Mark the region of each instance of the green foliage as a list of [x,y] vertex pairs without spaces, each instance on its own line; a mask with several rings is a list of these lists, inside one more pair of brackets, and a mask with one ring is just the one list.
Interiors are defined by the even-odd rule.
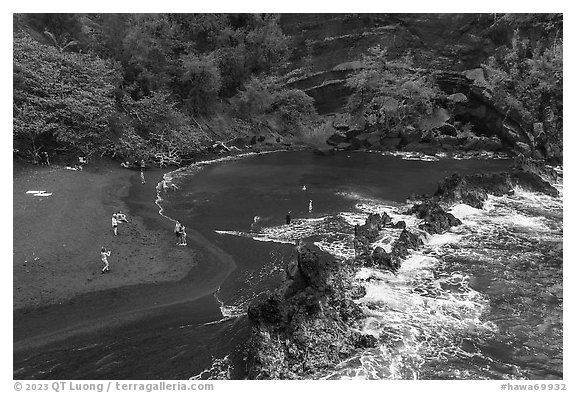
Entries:
[[532,132],[531,138],[534,145],[549,143],[550,139],[561,148],[562,138],[563,98],[563,60],[562,39],[555,39],[553,46],[546,46],[540,41],[536,41],[521,37],[520,33],[516,29],[510,47],[502,49],[493,56],[489,60],[483,67],[486,73],[486,82],[493,99],[507,111],[518,115],[527,126],[527,130]]
[[246,119],[252,119],[265,116],[272,118],[280,125],[280,131],[294,133],[295,131],[304,127],[308,127],[317,119],[317,115],[313,99],[302,91],[298,89],[290,89],[281,87],[276,79],[269,77],[264,77],[258,78],[254,77],[250,81],[246,83],[245,89],[241,91],[233,98],[232,102],[237,114]]
[[116,64],[93,57],[74,53],[63,52],[58,49],[42,45],[27,36],[19,35],[14,39],[14,133],[15,145],[21,145],[19,150],[33,150],[40,139],[47,141],[55,140],[60,143],[78,150],[86,154],[93,152],[107,137],[108,118],[115,112],[114,92],[120,80],[120,75]]
[[182,83],[181,89],[185,104],[192,114],[208,114],[212,110],[218,98],[218,94],[221,87],[221,76],[215,59],[212,54],[205,56],[199,56],[192,54],[182,57],[182,65],[183,73],[180,79]]
[[442,94],[435,82],[430,75],[420,70],[414,69],[411,57],[408,55],[398,60],[388,60],[386,54],[386,50],[378,46],[370,49],[368,55],[364,56],[363,61],[364,67],[357,71],[347,79],[347,84],[353,91],[348,102],[348,109],[354,114],[363,114],[368,120],[370,125],[381,125],[388,129],[409,126],[418,126],[422,119],[432,117],[438,108],[435,102]]
[[[212,116],[225,115],[227,99],[233,97],[234,107],[240,117],[259,123],[271,120],[284,129],[300,126],[315,114],[311,98],[296,90],[282,90],[267,75],[283,66],[290,53],[287,37],[283,35],[278,23],[278,16],[265,14],[31,14],[14,16],[15,30],[31,32],[31,37],[15,36],[14,57],[14,108],[15,142],[29,147],[15,146],[18,150],[37,150],[41,144],[57,143],[63,151],[71,146],[90,151],[96,149],[113,154],[142,156],[154,152],[176,149],[185,155],[206,141],[206,130],[198,121],[209,124]],[[261,91],[259,84],[263,81],[270,85]],[[68,53],[80,50],[83,54]],[[268,119],[254,119],[254,115]]]
[[202,130],[192,126],[192,120],[178,110],[175,103],[171,102],[169,93],[164,91],[154,92],[151,96],[136,101],[126,94],[121,100],[121,105],[130,120],[124,125],[120,140],[115,152],[123,156],[134,156],[149,159],[160,153],[180,156],[187,155],[198,150],[202,142],[206,137]]

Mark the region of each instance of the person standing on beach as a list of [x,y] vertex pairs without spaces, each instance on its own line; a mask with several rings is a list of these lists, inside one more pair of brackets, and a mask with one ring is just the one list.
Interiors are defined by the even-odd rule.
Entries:
[[45,151],[41,154],[43,154],[43,158],[45,158],[43,160],[46,166],[50,166],[49,157],[47,152]]
[[311,200],[309,200],[309,205],[308,207],[309,213],[312,213],[313,207],[313,201]]
[[144,176],[144,172],[142,168],[140,174],[141,174],[140,178],[141,176],[141,182],[142,184],[146,184],[145,178]]
[[181,238],[181,233],[182,225],[179,220],[176,220],[175,229],[174,227],[174,232],[177,238],[177,245],[180,245],[181,243],[180,236]]
[[118,220],[115,212],[112,216],[112,221],[111,219],[114,235],[117,236],[118,234],[117,230],[118,224]]
[[109,263],[107,258],[111,255],[111,250],[106,250],[103,246],[101,249],[101,259],[104,264],[104,266],[101,272],[102,274],[108,272],[110,272]]
[[286,223],[288,226],[291,222],[291,211],[288,211],[287,215],[286,216]]
[[181,228],[180,235],[180,245],[185,246],[187,246],[187,242],[186,239],[187,235],[186,233],[186,229],[183,225]]

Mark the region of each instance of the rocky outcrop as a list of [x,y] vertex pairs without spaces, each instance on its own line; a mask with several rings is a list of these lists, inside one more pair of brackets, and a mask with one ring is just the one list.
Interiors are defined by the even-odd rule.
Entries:
[[458,174],[454,174],[440,183],[435,195],[436,198],[444,202],[457,203],[464,203],[477,208],[482,208],[484,202],[489,195],[501,196],[511,194],[516,186],[518,186],[526,190],[537,192],[541,192],[551,196],[558,196],[558,192],[552,185],[537,174],[531,171],[520,168],[507,172],[481,174],[462,176]]
[[[353,277],[358,268],[366,266],[391,271],[395,275],[410,252],[423,246],[424,232],[431,234],[443,233],[462,222],[442,208],[444,203],[463,202],[479,208],[489,194],[502,195],[513,192],[515,185],[556,196],[557,192],[543,177],[554,179],[555,173],[551,168],[529,159],[519,158],[514,169],[508,172],[462,176],[455,173],[441,183],[436,194],[413,205],[406,213],[414,215],[423,221],[419,226],[420,231],[406,229],[406,222],[400,221],[394,224],[388,215],[370,214],[363,225],[354,227],[354,239],[355,257],[353,263],[340,263],[330,256],[321,252],[317,247],[300,243],[297,248],[297,258],[288,265],[284,283],[273,292],[264,294],[248,308],[248,317],[252,325],[252,334],[247,346],[248,377],[252,379],[289,379],[312,378],[316,372],[332,368],[359,350],[375,346],[378,338],[360,333],[352,328],[359,319],[363,318],[362,309],[353,301],[366,295],[366,289],[353,283]],[[402,229],[397,239],[392,243],[390,252],[379,246],[372,249],[374,241],[378,240],[382,230]]]
[[394,269],[394,271],[400,268],[401,262],[408,254],[410,250],[416,250],[423,245],[423,240],[417,235],[405,229],[401,233],[398,239],[393,243],[391,253],[392,262]]
[[446,212],[436,201],[429,199],[421,203],[415,204],[409,211],[410,214],[414,214],[420,219],[424,220],[424,223],[420,224],[419,228],[431,234],[436,234],[443,233],[448,230],[453,226],[461,225],[461,221],[455,217],[450,213]]
[[282,286],[273,292],[262,295],[248,308],[248,317],[252,325],[252,334],[247,346],[248,379],[299,379],[309,377],[315,373],[334,366],[341,361],[349,357],[359,348],[374,346],[376,341],[374,337],[361,334],[349,328],[362,314],[362,310],[351,300],[365,295],[364,290],[351,285],[351,272],[348,267],[342,265],[316,247],[300,243],[297,248],[297,259],[290,263],[286,272],[286,278]]

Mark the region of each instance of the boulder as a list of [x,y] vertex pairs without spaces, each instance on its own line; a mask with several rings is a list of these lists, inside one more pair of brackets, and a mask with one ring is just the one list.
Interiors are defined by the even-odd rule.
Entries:
[[394,227],[398,229],[405,229],[406,227],[406,222],[404,221],[398,221],[398,222],[394,224]]
[[369,334],[365,334],[355,331],[354,334],[354,346],[357,348],[371,348],[375,347],[378,343],[378,339],[376,337]]
[[398,239],[394,242],[392,246],[391,257],[391,270],[396,271],[400,268],[402,259],[408,255],[410,249],[417,250],[423,243],[419,236],[405,229],[401,233]]
[[374,265],[372,257],[372,253],[370,243],[368,239],[365,236],[359,235],[355,237],[353,242],[355,253],[355,258],[354,260],[357,265],[370,267]]
[[451,214],[447,212],[436,202],[433,200],[429,199],[419,204],[415,204],[410,210],[410,213],[415,215],[419,218],[424,220],[424,223],[420,224],[419,228],[431,234],[437,234],[442,233],[448,230],[453,226],[460,225],[461,221]]
[[375,266],[386,269],[390,270],[394,270],[394,265],[393,267],[391,255],[386,252],[382,247],[376,247],[372,254],[372,259]]

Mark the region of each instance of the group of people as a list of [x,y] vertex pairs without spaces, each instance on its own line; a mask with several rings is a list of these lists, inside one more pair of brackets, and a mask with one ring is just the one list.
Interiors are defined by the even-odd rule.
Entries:
[[39,153],[37,151],[35,154],[35,164],[37,165],[46,166],[50,166],[49,156],[47,151],[43,151]]
[[184,246],[188,245],[187,244],[186,237],[187,237],[185,225],[184,227],[179,220],[176,220],[174,231],[175,234],[177,238],[177,245]]
[[83,166],[87,164],[87,158],[83,156],[79,156],[78,159],[78,163],[74,164],[72,164],[68,161],[65,162],[65,165],[66,169],[78,171],[82,171],[83,170]]
[[117,236],[118,234],[117,230],[118,226],[118,223],[123,222],[127,223],[128,221],[126,215],[124,214],[120,211],[112,214],[112,224],[114,235]]
[[166,192],[171,189],[173,191],[177,190],[178,188],[173,182],[169,180],[164,179],[158,184],[157,189],[159,191],[163,190],[162,191]]

